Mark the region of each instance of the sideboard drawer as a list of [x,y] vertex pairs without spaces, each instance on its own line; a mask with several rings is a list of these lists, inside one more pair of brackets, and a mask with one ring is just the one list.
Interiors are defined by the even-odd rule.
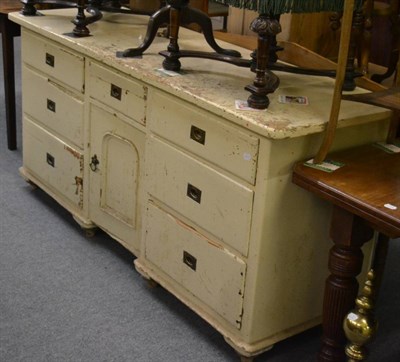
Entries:
[[257,137],[221,122],[219,118],[210,113],[160,91],[153,90],[149,95],[149,103],[153,105],[148,109],[148,123],[151,131],[218,166],[234,174],[250,183],[255,184],[259,142]]
[[27,169],[46,185],[56,193],[60,194],[75,206],[80,209],[82,208],[83,192],[83,155],[80,151],[68,145],[59,139],[55,137],[26,117],[24,117],[23,157],[24,167]]
[[205,229],[244,255],[247,255],[251,220],[253,200],[253,191],[239,183],[227,177],[153,136],[148,139],[147,146],[147,153],[146,182],[148,192],[156,198],[177,211],[201,227]]
[[147,213],[145,248],[145,257],[173,279],[227,320],[233,325],[240,329],[241,324],[246,266],[245,262],[229,252],[220,245],[206,238],[182,222],[149,202]]
[[119,75],[116,71],[111,71],[104,67],[95,63],[91,62],[89,64],[89,85],[88,89],[90,97],[99,101],[120,112],[137,122],[144,124],[146,123],[145,114],[145,100],[147,96],[147,88],[142,84],[125,75],[123,76]]
[[24,112],[28,114],[45,125],[47,127],[81,148],[83,148],[83,123],[84,109],[82,101],[76,98],[70,93],[44,76],[23,65],[22,72],[23,96],[23,106]]
[[84,57],[72,52],[58,44],[50,42],[48,39],[42,39],[28,33],[24,33],[22,44],[22,60],[26,63],[55,79],[82,93],[84,92]]

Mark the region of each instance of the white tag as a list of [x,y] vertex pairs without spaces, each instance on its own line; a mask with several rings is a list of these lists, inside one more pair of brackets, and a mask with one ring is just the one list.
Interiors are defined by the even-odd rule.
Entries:
[[335,171],[343,166],[344,166],[344,164],[339,162],[337,162],[330,160],[326,160],[323,162],[319,164],[315,164],[313,163],[313,159],[311,159],[304,163],[307,166],[318,169],[323,170],[321,171],[331,172]]
[[262,109],[258,109],[252,108],[249,106],[247,101],[239,100],[235,100],[235,106],[237,110],[254,111],[263,111]]
[[391,204],[388,203],[384,205],[384,207],[389,209],[392,210],[397,210],[397,207]]
[[307,105],[309,104],[308,99],[308,97],[302,96],[293,96],[283,95],[279,95],[278,100],[279,103],[288,104],[294,104]]
[[382,142],[378,142],[377,145],[378,146],[383,149],[391,152],[392,153],[399,153],[400,151],[400,147],[394,144],[390,144]]

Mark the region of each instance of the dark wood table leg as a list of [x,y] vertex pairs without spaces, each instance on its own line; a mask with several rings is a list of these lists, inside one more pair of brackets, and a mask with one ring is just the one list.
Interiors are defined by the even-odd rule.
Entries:
[[[391,2],[392,14],[390,17],[390,22],[392,37],[392,41],[391,50],[388,67],[387,71],[383,74],[375,74],[371,76],[371,79],[376,82],[380,83],[384,80],[392,76],[396,72],[397,64],[399,60],[400,52],[400,1],[396,0]],[[398,74],[395,76],[400,77],[400,75]]]
[[373,229],[369,226],[360,218],[339,207],[334,206],[332,218],[330,235],[334,243],[329,255],[329,269],[331,274],[326,280],[323,310],[323,331],[322,344],[318,356],[318,361],[331,362],[345,361],[345,354],[344,349],[346,342],[345,335],[343,329],[343,322],[346,315],[354,306],[358,291],[358,283],[356,277],[362,269],[363,257],[361,246],[372,238],[373,234]]
[[16,118],[15,95],[15,82],[14,59],[14,50],[13,37],[20,35],[20,26],[8,20],[7,14],[0,14],[0,28],[2,36],[3,61],[4,81],[5,93],[6,113],[7,135],[8,149],[13,150],[17,149],[16,133]]

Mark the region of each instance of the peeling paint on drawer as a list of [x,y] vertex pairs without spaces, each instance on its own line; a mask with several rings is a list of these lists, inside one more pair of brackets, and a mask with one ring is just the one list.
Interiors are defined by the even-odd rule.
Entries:
[[66,145],[65,144],[64,148],[67,152],[71,153],[75,158],[80,159],[82,157],[81,154],[72,148]]

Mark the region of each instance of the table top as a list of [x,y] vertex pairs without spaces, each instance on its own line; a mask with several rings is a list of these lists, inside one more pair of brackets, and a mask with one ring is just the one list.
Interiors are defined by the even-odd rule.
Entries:
[[376,229],[393,238],[400,238],[400,147],[393,147],[397,152],[392,152],[379,144],[373,144],[338,152],[330,155],[326,158],[344,165],[331,173],[313,167],[307,166],[304,162],[300,162],[295,165],[293,177],[294,183],[343,208],[355,214],[372,223]]
[[[298,137],[323,131],[328,120],[333,91],[334,81],[326,77],[308,76],[276,72],[280,79],[280,87],[270,96],[270,106],[265,110],[248,110],[238,109],[235,105],[235,100],[247,100],[249,93],[243,88],[254,82],[254,74],[248,69],[209,59],[181,58],[182,71],[171,76],[162,71],[162,62],[164,58],[157,53],[167,49],[169,39],[157,37],[142,57],[130,58],[117,58],[115,52],[138,47],[144,39],[149,17],[129,14],[103,13],[103,19],[90,25],[91,36],[78,38],[71,35],[73,26],[70,21],[76,16],[76,8],[40,11],[44,16],[24,16],[18,13],[9,13],[9,19],[34,32],[43,35],[49,39],[63,44],[85,55],[159,89],[163,90],[206,110],[268,138],[279,139]],[[339,120],[339,127],[343,127],[387,119],[390,115],[389,111],[374,106],[342,102]],[[211,51],[202,34],[180,27],[179,34],[179,45],[182,50],[192,50]],[[279,103],[279,96],[307,97],[308,105],[292,103]],[[239,50],[244,58],[250,58],[250,51],[222,41],[217,41],[222,47]]]
[[0,5],[0,14],[7,14],[11,12],[19,11],[22,7],[22,2],[21,4],[20,0],[1,0]]

